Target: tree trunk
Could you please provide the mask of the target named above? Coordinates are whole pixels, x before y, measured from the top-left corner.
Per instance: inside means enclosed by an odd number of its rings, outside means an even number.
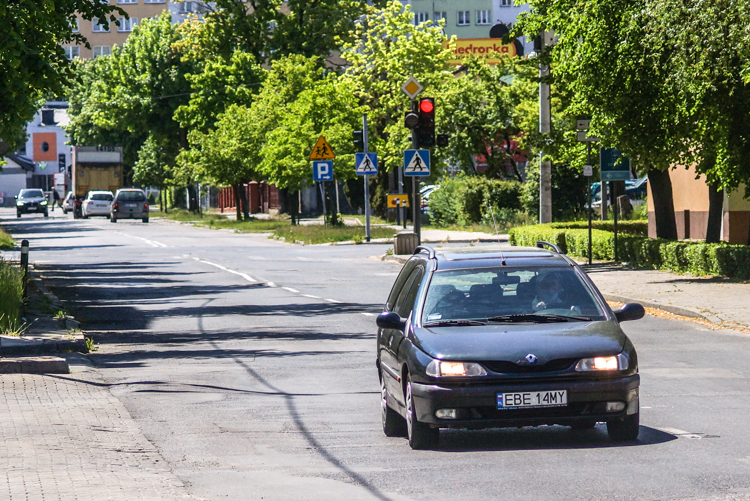
[[[709,209],[705,241],[708,243],[718,243],[721,238],[721,225],[722,225],[724,193],[719,181],[712,183],[708,183],[709,197]]]
[[[669,240],[677,240],[677,233],[671,181],[668,170],[659,170],[652,167],[648,169],[648,181],[650,185],[653,200],[656,231],[657,237]]]
[[[236,184],[232,186],[235,204],[236,214],[236,221],[242,221],[242,217],[240,197],[240,184]]]
[[[297,213],[299,204],[300,190],[288,191],[289,206],[289,210],[291,217],[291,225],[294,226],[297,224],[298,215]]]
[[[240,184],[240,200],[242,204],[242,211],[244,215],[244,220],[250,220],[250,216],[249,203],[248,197],[247,190],[244,184]]]

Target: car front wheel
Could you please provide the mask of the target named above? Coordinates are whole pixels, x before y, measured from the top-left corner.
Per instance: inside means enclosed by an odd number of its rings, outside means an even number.
[[[437,446],[439,439],[439,429],[431,427],[427,424],[420,422],[417,418],[413,396],[411,379],[409,378],[406,389],[406,418],[407,432],[409,444],[412,449],[429,449]]]
[[[384,434],[389,437],[397,437],[405,435],[405,420],[398,413],[388,406],[387,399],[387,392],[384,377],[381,371],[380,383],[381,385],[381,417]]]
[[[110,219],[111,223],[116,223],[117,221],[117,219],[115,215],[113,215],[115,214],[111,215]]]
[[[639,434],[639,412],[634,413],[636,414],[628,415],[621,419],[613,420],[607,422],[607,428],[608,434],[611,440],[617,442],[628,442],[636,440]]]
[[[17,218],[21,218],[21,213],[19,212],[17,212]]]

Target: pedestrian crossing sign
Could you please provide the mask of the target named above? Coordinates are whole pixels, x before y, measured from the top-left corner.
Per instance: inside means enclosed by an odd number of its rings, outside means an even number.
[[[335,158],[335,155],[332,149],[322,134],[316,142],[309,156],[308,160],[331,160]]]
[[[356,153],[355,157],[356,175],[375,175],[378,171],[378,166],[377,153],[373,152],[368,153]]]
[[[404,150],[404,175],[409,176],[430,176],[430,154],[429,150]]]

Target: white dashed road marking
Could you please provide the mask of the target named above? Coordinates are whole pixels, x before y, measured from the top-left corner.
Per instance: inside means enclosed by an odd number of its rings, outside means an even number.
[[[298,293],[301,292],[297,290],[289,287],[281,287],[284,289],[293,293]]]

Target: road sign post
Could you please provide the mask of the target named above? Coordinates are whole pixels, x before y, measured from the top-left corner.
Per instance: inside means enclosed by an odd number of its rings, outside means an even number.
[[[365,213],[366,233],[365,237],[367,242],[371,242],[370,217],[371,210],[370,205],[369,180],[369,172],[364,175],[365,203]],[[367,114],[363,114],[363,136],[365,156],[369,159],[369,132],[368,127]],[[377,173],[377,157],[375,154],[374,167],[375,173]]]
[[[600,169],[602,188],[602,212],[604,215],[605,191],[605,181],[623,181],[631,178],[630,159],[614,148],[600,148]],[[618,196],[616,183],[611,183],[610,186],[612,192],[614,224],[614,260],[618,260],[618,234],[617,221],[618,217],[617,194]]]

